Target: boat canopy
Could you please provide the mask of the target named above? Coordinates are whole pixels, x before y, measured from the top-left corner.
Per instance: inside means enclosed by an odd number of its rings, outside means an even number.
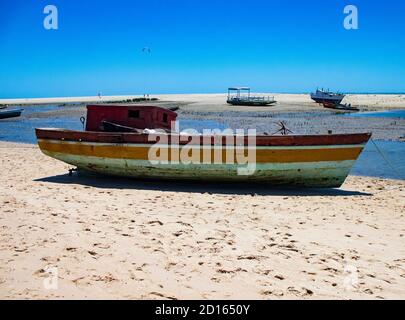
[[[250,88],[248,87],[232,87],[228,88],[228,91],[250,91]]]
[[[228,100],[229,100],[232,94],[231,92],[236,91],[236,96],[239,98],[241,95],[241,91],[246,91],[248,96],[250,96],[250,90],[252,90],[248,87],[231,87],[229,88],[228,89]]]

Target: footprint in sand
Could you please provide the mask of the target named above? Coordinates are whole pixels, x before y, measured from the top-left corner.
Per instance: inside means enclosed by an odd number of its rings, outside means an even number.
[[[261,295],[266,296],[273,296],[280,297],[284,296],[284,295],[283,291],[279,290],[264,290],[260,292]]]
[[[149,295],[155,296],[166,299],[171,300],[179,300],[176,297],[163,294],[164,293],[156,292],[150,292]]]
[[[301,290],[299,290],[293,287],[288,287],[287,291],[295,295],[303,297],[306,296],[311,296],[315,293],[311,290],[303,287]]]
[[[148,224],[153,225],[157,224],[161,226],[163,225],[163,222],[162,222],[158,220],[153,220],[155,221],[151,221],[147,222]]]

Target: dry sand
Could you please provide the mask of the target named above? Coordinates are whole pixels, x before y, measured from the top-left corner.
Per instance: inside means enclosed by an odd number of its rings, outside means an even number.
[[[45,156],[34,146],[1,142],[0,147],[0,161],[2,172],[0,176],[0,298],[20,299],[24,298],[45,299],[49,298],[166,299],[361,299],[405,299],[405,182],[351,176],[340,190],[273,190],[260,187],[144,182],[105,178],[85,179],[66,175],[68,166]],[[44,289],[55,270],[46,267],[57,268],[58,289]]]
[[[231,106],[226,104],[227,94],[153,94],[149,96],[162,100],[179,102],[188,105],[186,110],[213,111],[222,111],[229,108],[238,111],[255,111],[268,110],[270,107],[255,107]],[[343,103],[350,103],[365,110],[405,109],[405,94],[349,94],[344,98]],[[122,95],[120,96],[101,96],[75,97],[41,98],[7,99],[0,99],[0,105],[6,104],[15,105],[53,104],[74,103],[99,103],[125,100],[144,97],[139,95]],[[271,107],[271,110],[278,111],[294,111],[325,110],[310,99],[309,94],[289,94],[267,93],[259,93],[260,95],[271,96],[277,100],[278,104]]]
[[[256,107],[234,106],[226,104],[227,94],[180,94],[158,95],[153,95],[161,100],[174,101],[179,102],[190,103],[183,109],[193,111],[222,111],[226,110],[243,111],[264,111],[268,110],[275,111],[301,112],[321,110],[326,111],[323,107],[311,100],[309,94],[288,94],[266,93],[260,93],[258,94],[273,97],[279,103],[270,107]],[[371,111],[397,109],[405,109],[405,94],[392,95],[374,94],[354,95],[347,95],[342,103],[349,103],[365,111]]]

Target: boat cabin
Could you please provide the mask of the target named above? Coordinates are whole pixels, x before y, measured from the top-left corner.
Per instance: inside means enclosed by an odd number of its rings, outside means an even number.
[[[136,129],[163,129],[170,130],[172,121],[176,121],[177,113],[167,109],[155,106],[136,105],[116,104],[99,104],[95,105],[87,105],[87,112],[86,131],[110,131],[123,132],[136,131]]]

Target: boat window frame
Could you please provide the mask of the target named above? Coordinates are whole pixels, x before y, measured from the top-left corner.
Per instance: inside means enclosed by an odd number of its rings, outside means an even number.
[[[128,118],[135,119],[141,119],[141,117],[140,110],[128,110]],[[137,116],[134,116],[131,114],[136,113]]]

